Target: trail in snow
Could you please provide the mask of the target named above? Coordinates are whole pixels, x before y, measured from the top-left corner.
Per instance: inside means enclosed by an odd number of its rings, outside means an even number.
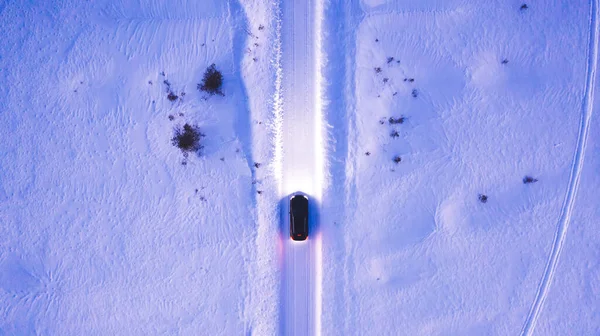
[[[282,235],[284,254],[282,277],[282,318],[281,333],[285,335],[306,335],[318,333],[318,288],[317,274],[320,239],[316,229],[318,205],[321,191],[320,181],[322,158],[319,149],[319,119],[316,106],[317,100],[315,96],[316,65],[315,52],[316,39],[315,26],[315,1],[281,1],[281,38],[282,100],[281,164],[282,229]],[[294,242],[289,237],[289,195],[299,191],[306,193],[311,201],[309,208],[310,231],[308,240],[304,242]]]
[[[598,51],[598,38],[597,1],[592,1],[590,8],[590,28],[586,85],[586,89],[582,105],[582,113],[576,149],[572,166],[568,188],[565,200],[562,209],[550,255],[534,300],[520,335],[526,336],[533,333],[542,307],[547,296],[548,290],[552,281],[570,222],[573,207],[579,184],[581,172],[583,166],[588,134],[593,110],[594,87],[596,74]]]

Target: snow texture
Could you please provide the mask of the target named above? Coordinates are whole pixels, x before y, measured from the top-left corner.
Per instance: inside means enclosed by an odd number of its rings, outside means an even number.
[[[597,191],[600,187],[600,147],[596,67],[598,55],[598,3],[560,0],[540,2],[440,0],[347,0],[274,1],[270,0],[143,1],[118,0],[41,2],[0,0],[0,220],[0,335],[600,335],[600,213]],[[297,191],[311,197],[311,235],[305,243],[289,241],[288,198]],[[176,127],[187,123],[200,128],[202,150],[186,156],[170,143]],[[204,72],[212,63],[224,76],[223,97],[196,90]],[[524,184],[526,175],[538,181]]]

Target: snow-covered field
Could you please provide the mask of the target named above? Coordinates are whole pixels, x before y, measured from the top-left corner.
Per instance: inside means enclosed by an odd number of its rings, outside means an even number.
[[[580,118],[591,114],[584,100],[594,97],[585,89],[595,69],[595,40],[588,41],[593,26],[588,5],[572,5],[567,2],[538,3],[521,10],[517,2],[362,1],[363,16],[348,23],[356,35],[346,48],[357,51],[346,56],[356,79],[347,94],[357,103],[347,114],[348,152],[346,166],[346,213],[324,236],[324,311],[332,311],[323,324],[323,334],[344,333],[388,335],[512,335],[532,332],[536,322],[530,308],[546,299],[546,310],[539,315],[540,335],[587,335],[599,333],[600,292],[594,288],[600,279],[594,267],[599,249],[598,234],[589,228],[600,221],[590,193],[569,195],[576,189],[578,166],[585,155],[598,157],[598,148],[576,155],[581,146]],[[553,242],[556,233],[572,224],[586,232],[566,236],[567,247],[555,272],[545,270],[546,264],[561,245]],[[586,179],[598,188],[597,167]],[[527,174],[540,181],[526,185],[521,181]],[[557,281],[545,295],[542,287],[551,283],[553,274]],[[568,265],[575,256],[582,267]],[[594,170],[593,159],[586,162],[586,169]],[[592,124],[590,139],[599,139]],[[567,248],[571,246],[587,246],[587,251]],[[487,203],[479,202],[479,194],[487,195]],[[576,200],[579,204],[571,214],[567,212]],[[347,308],[334,314],[334,307]],[[577,292],[579,300],[566,293]],[[570,300],[557,300],[568,295]]]
[[[240,21],[245,21],[240,5],[236,8],[224,2],[96,2],[92,3],[74,1],[55,3],[4,2],[0,7],[2,96],[0,112],[1,155],[0,194],[0,335],[134,335],[181,334],[232,335],[250,331],[250,274],[256,260],[256,189],[252,183],[251,123],[240,70],[244,46],[236,40],[239,33],[246,36]],[[174,126],[187,122],[197,124],[205,135],[202,157],[190,156],[187,165],[182,165],[183,154],[170,144]],[[204,71],[212,62],[224,73],[224,95],[206,98],[195,88]],[[166,80],[179,99],[168,101]]]
[[[284,334],[365,335],[590,335],[600,334],[600,200],[600,143],[596,75],[598,27],[596,2],[551,1],[526,4],[514,1],[318,0],[292,2],[263,0],[37,2],[0,0],[0,231],[0,335],[263,335]],[[307,244],[289,244],[285,201],[295,191],[305,191],[313,200],[313,234]],[[201,155],[185,157],[171,143],[174,127],[195,123],[204,134]],[[223,95],[210,96],[195,89],[207,67],[214,63],[224,76]],[[524,185],[525,175],[538,180]]]

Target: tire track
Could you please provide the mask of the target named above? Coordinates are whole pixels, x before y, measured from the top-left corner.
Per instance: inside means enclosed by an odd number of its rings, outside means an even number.
[[[521,336],[528,336],[532,334],[534,330],[542,308],[546,298],[555,273],[571,218],[572,211],[580,180],[581,172],[584,161],[585,152],[591,119],[593,112],[594,84],[595,84],[598,52],[598,5],[597,0],[593,0],[590,6],[590,19],[588,58],[588,62],[586,72],[586,87],[582,105],[582,113],[577,141],[577,145],[571,170],[568,189],[561,211],[557,228],[549,257],[542,277],[535,298],[521,332]]]

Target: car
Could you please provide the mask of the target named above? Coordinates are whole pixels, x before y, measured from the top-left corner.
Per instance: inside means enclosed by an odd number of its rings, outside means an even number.
[[[289,215],[290,213],[290,236],[292,240],[299,241],[305,241],[308,237],[308,203],[309,205],[308,197],[303,195],[298,194],[294,195],[290,198]]]

